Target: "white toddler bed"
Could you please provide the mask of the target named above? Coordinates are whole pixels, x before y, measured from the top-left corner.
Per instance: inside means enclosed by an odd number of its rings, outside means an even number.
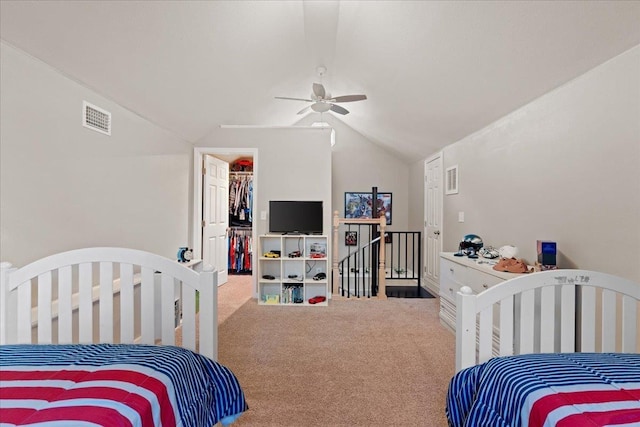
[[[74,250],[46,257],[21,268],[14,268],[7,262],[0,267],[0,420],[11,425],[53,422],[91,422],[103,425],[213,425],[218,422],[229,424],[247,408],[243,393],[233,373],[217,362],[217,276],[212,270],[196,271],[173,260],[139,250],[106,247]],[[176,346],[176,295],[181,309],[180,332],[180,347]],[[92,410],[73,409],[75,404]]]
[[[630,280],[598,272],[582,270],[553,270],[521,276],[501,283],[475,296],[468,287],[463,287],[457,296],[456,351],[456,371],[449,388],[446,411],[450,426],[521,426],[569,426],[640,425],[640,356],[638,352],[638,303],[640,299],[640,285]]]

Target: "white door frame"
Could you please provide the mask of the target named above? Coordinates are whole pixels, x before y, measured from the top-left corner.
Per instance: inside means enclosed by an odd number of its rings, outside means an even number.
[[[253,157],[253,193],[252,210],[254,214],[254,224],[252,228],[252,242],[258,242],[257,229],[255,224],[258,188],[258,148],[230,148],[208,147],[194,147],[193,166],[194,173],[193,178],[193,209],[192,246],[194,253],[194,258],[202,259],[202,234],[201,225],[203,220],[202,209],[202,186],[203,162],[204,156],[208,154],[213,156],[234,154],[239,155],[249,155]],[[256,270],[252,265],[252,274],[253,296],[257,298],[257,281]]]
[[[439,215],[440,219],[439,236],[439,246],[437,249],[438,254],[442,252],[444,232],[443,219],[443,207],[444,199],[443,180],[444,176],[442,172],[444,162],[442,150],[424,160],[424,167],[423,172],[424,178],[423,183],[424,205],[423,209],[424,215],[424,233],[424,254],[423,258],[424,268],[424,274],[425,287],[433,293],[439,294],[439,284],[431,281],[427,279],[427,264],[429,255],[428,250],[429,250],[427,230],[428,199],[427,194],[427,168],[429,163],[440,158],[440,168],[441,172],[440,183],[440,190],[438,193],[440,210]],[[434,267],[439,268],[439,266]]]

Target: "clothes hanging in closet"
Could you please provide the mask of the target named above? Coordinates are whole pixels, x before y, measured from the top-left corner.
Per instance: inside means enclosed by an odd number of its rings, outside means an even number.
[[[252,198],[253,184],[251,175],[241,175],[235,176],[231,175],[229,183],[229,226],[251,226],[252,220]]]
[[[231,229],[228,241],[229,242],[228,259],[228,272],[232,274],[250,274],[252,270],[252,239],[250,230],[235,230]]]

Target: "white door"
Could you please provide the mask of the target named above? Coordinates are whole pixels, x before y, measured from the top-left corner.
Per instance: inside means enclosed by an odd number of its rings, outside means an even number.
[[[442,161],[441,154],[438,154],[425,161],[425,205],[424,209],[425,215],[425,230],[424,228],[426,246],[424,258],[425,276],[428,283],[432,289],[437,290],[439,286],[439,255],[442,250],[442,200],[443,196],[442,183]]]
[[[218,286],[226,283],[228,279],[227,265],[228,251],[227,228],[228,230],[229,167],[228,163],[209,155],[205,155],[204,159],[203,180],[203,193],[202,256],[204,265],[212,265],[218,273]]]

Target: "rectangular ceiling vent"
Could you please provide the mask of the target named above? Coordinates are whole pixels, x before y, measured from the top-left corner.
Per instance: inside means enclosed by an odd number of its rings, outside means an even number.
[[[96,131],[107,135],[111,135],[111,113],[100,108],[85,101],[83,101],[83,126]]]

